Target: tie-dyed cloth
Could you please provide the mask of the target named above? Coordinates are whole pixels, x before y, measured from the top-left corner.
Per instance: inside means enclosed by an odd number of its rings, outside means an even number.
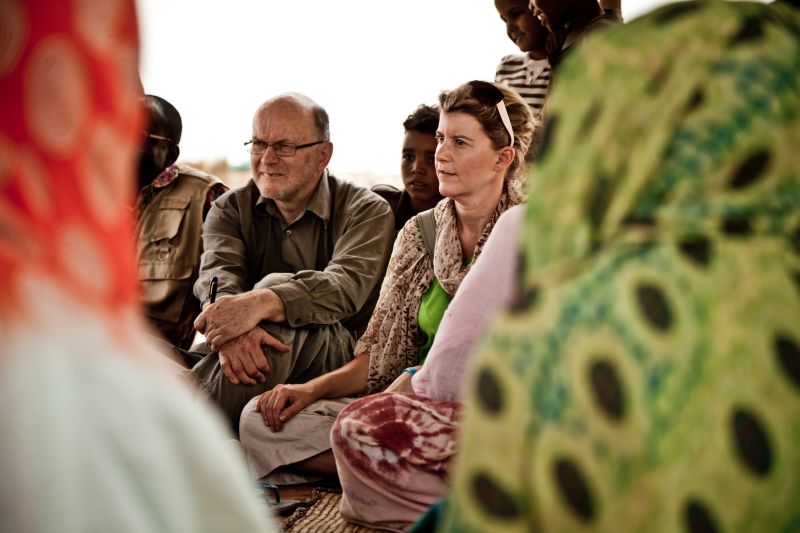
[[[450,461],[456,450],[455,432],[459,418],[460,404],[453,402],[439,402],[415,395],[395,393],[379,393],[351,403],[340,413],[331,432],[331,442],[343,491],[341,513],[350,522],[393,531],[405,531],[431,505],[447,493],[446,476]]]
[[[591,37],[563,63],[550,100],[548,131],[532,177],[522,243],[524,270],[517,304],[488,334],[470,377],[462,433],[443,531],[798,531],[800,527],[800,201],[800,15],[787,3],[762,4],[711,2],[676,3],[626,25]]]

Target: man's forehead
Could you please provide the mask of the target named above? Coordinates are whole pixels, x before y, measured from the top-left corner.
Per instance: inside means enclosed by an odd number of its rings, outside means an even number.
[[[283,101],[262,105],[254,116],[253,125],[253,132],[268,132],[272,134],[279,133],[305,133],[314,129],[313,115],[309,109]]]

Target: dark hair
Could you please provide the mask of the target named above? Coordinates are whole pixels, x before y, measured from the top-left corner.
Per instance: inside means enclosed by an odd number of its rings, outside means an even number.
[[[434,135],[438,127],[439,117],[439,111],[437,107],[422,104],[402,123],[406,132],[411,131],[417,131],[423,133]]]
[[[474,117],[480,122],[484,130],[497,150],[509,145],[509,136],[495,105],[488,105],[477,98],[473,92],[473,86],[470,81],[450,91],[443,91],[439,96],[439,108],[442,113],[453,112],[462,112]],[[534,128],[535,120],[529,107],[516,92],[500,84],[492,83],[502,94],[504,103],[509,117],[514,134],[514,146],[516,153],[514,160],[509,167],[506,180],[521,181],[526,167],[526,156],[530,148]]]
[[[329,123],[329,117],[325,109],[321,106],[315,103],[311,107],[311,109],[316,127],[319,135],[319,139],[330,140]]]
[[[158,96],[147,94],[144,97],[145,102],[151,106],[160,116],[159,117],[151,116],[150,119],[153,123],[157,117],[160,126],[164,127],[166,135],[171,138],[176,146],[179,144],[182,133],[182,119],[177,109],[168,101]]]

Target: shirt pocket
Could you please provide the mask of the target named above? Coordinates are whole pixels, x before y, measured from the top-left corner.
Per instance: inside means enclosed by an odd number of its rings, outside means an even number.
[[[187,222],[187,214],[191,201],[191,197],[174,197],[163,200],[158,210],[144,228],[145,235],[149,235],[146,241],[139,260],[139,276],[140,280],[186,279],[192,275],[192,261],[188,258],[180,257],[179,250],[182,241],[189,237],[180,234],[181,229]]]

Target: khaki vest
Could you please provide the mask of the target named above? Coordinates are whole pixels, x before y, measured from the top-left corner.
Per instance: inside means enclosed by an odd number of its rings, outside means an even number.
[[[193,322],[200,311],[199,303],[192,294],[192,287],[198,276],[202,244],[203,209],[209,189],[220,180],[187,166],[180,165],[178,178],[157,192],[154,198],[142,212],[137,227],[138,272],[141,289],[141,297],[147,316],[166,340],[179,347],[188,348],[194,336]]]

